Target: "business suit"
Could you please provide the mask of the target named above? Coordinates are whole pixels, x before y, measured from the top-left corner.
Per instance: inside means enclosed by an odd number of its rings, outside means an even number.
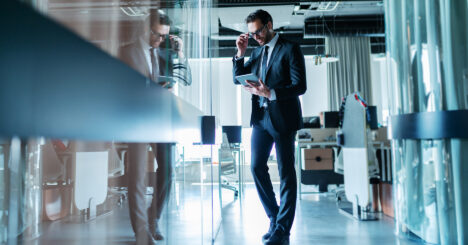
[[[136,235],[149,229],[153,232],[157,223],[160,218],[171,189],[172,177],[172,167],[174,143],[154,143],[150,144],[158,164],[158,167],[155,174],[149,175],[148,182],[153,188],[153,192],[152,201],[150,207],[146,210],[146,184],[145,180],[147,176],[146,172],[148,160],[147,143],[129,143],[128,188],[129,210],[133,230]],[[120,58],[128,65],[147,77],[157,79],[158,75],[152,77],[151,62],[145,55],[144,50],[149,50],[151,47],[140,40],[130,45],[124,46],[119,53]],[[173,69],[174,65],[172,57],[173,51],[157,49],[155,56],[157,57],[159,75],[169,76],[173,76]],[[192,82],[189,74],[184,81],[184,85],[188,85]],[[189,65],[185,63],[178,65],[189,71]]]
[[[267,101],[266,106],[259,103],[259,96],[252,94],[252,103],[251,126],[253,126],[252,137],[252,162],[251,169],[259,196],[263,206],[270,220],[276,223],[276,229],[281,229],[285,234],[289,234],[294,219],[297,193],[297,184],[294,163],[294,143],[296,131],[302,127],[302,114],[299,96],[305,93],[306,89],[305,62],[299,46],[279,37],[271,54],[266,70],[261,72],[263,52],[266,45],[253,50],[249,61],[245,62],[243,58],[233,58],[233,76],[251,73],[259,74],[263,72],[264,82],[269,89],[275,91],[276,99],[271,101]],[[274,142],[276,148],[280,178],[280,206],[276,203],[275,195],[268,171],[267,162]],[[234,84],[240,83],[234,77]]]

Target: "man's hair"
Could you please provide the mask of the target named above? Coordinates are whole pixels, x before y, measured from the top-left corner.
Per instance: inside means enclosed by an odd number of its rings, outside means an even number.
[[[172,22],[167,14],[166,14],[161,10],[152,9],[149,13],[150,25],[156,25],[154,24],[163,25],[171,26],[172,24]]]
[[[159,21],[160,25],[165,25],[170,26],[172,25],[172,21],[170,19],[168,15],[161,11],[159,13]]]
[[[253,22],[258,19],[262,22],[263,25],[265,25],[269,22],[272,22],[273,24],[273,20],[271,16],[267,11],[260,9],[259,9],[254,12],[250,13],[245,20],[246,24]]]

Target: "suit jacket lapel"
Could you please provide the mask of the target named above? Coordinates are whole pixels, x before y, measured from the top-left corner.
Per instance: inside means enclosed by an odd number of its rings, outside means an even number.
[[[281,37],[279,37],[271,55],[267,68],[265,78],[266,78],[271,67],[273,62],[274,62],[275,58],[277,55],[279,51],[282,47],[282,44]],[[278,35],[280,34],[275,34]]]

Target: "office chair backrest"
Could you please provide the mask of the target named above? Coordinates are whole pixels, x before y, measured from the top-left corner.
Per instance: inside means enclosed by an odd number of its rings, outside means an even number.
[[[225,133],[223,133],[222,136],[221,148],[223,149],[227,149],[230,148],[230,147],[227,134]]]
[[[242,141],[241,133],[242,131],[242,126],[233,125],[231,126],[222,126],[222,132],[226,134],[228,138],[228,142],[231,144],[236,144],[234,143],[240,144]]]

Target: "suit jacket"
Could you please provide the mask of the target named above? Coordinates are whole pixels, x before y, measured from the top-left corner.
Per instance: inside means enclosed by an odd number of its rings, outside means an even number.
[[[166,49],[158,49],[157,54],[160,76],[164,76],[173,77],[176,81],[181,83],[185,86],[191,85],[192,81],[190,67],[186,59],[182,60],[177,63],[174,63],[174,58],[176,55],[174,51]],[[139,41],[130,44],[122,47],[119,51],[119,58],[125,63],[146,77],[151,78],[151,73],[149,69],[149,64],[147,62],[142,46]]]
[[[282,133],[295,131],[303,127],[302,113],[299,96],[305,93],[306,89],[306,77],[304,56],[298,44],[294,44],[281,38],[280,36],[272,52],[266,73],[265,82],[268,87],[275,90],[276,96],[276,100],[268,102],[268,110],[273,126],[277,131]],[[234,83],[239,84],[235,76],[252,73],[259,74],[259,70],[261,66],[261,58],[263,47],[258,47],[252,51],[249,61],[244,62],[244,59],[233,59],[233,67]],[[255,125],[262,117],[259,101],[259,96],[252,94],[252,104],[251,125]]]

